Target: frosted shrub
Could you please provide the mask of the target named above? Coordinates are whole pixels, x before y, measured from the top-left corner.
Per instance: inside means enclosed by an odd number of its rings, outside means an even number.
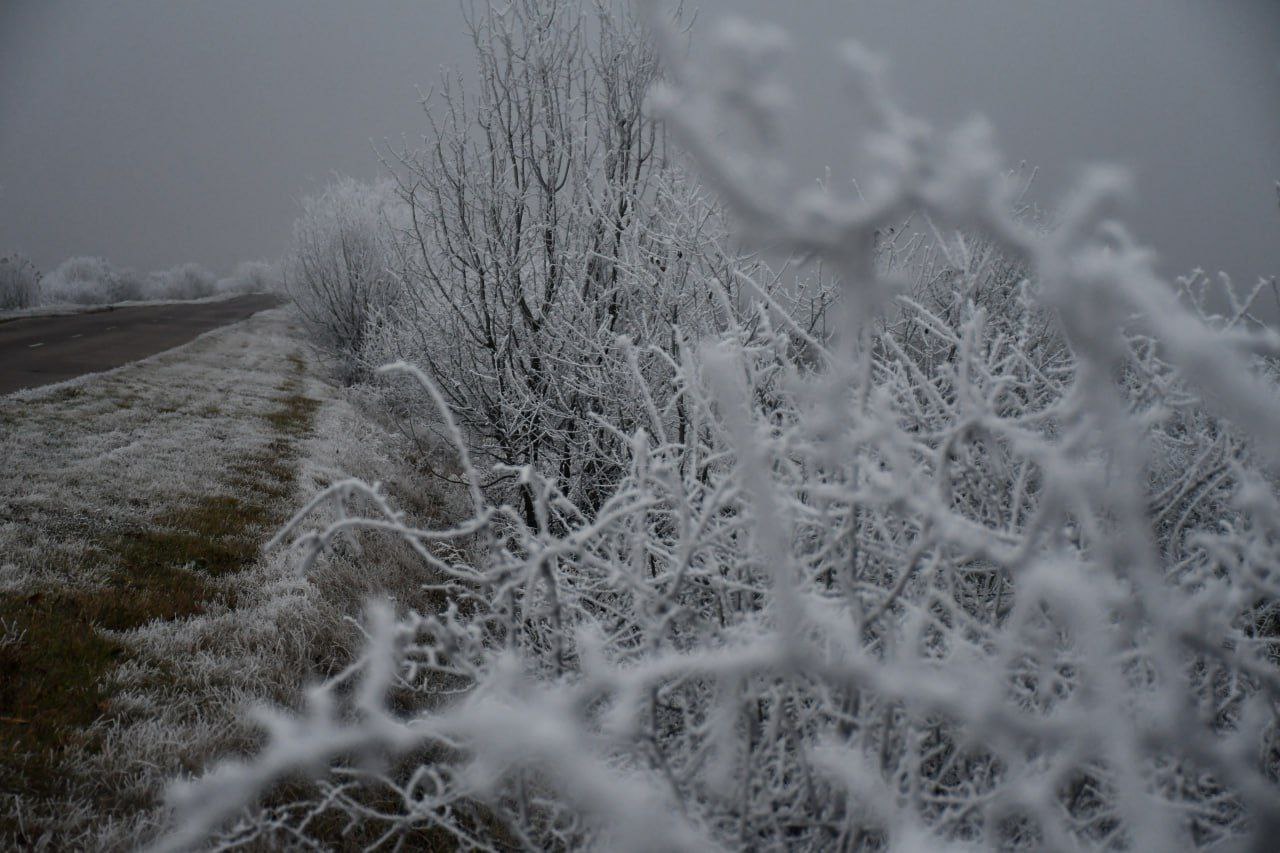
[[[47,305],[66,304],[85,305],[104,304],[112,301],[112,294],[116,286],[117,271],[105,258],[84,256],[69,258],[41,280],[41,303]]]
[[[319,193],[303,200],[303,213],[294,226],[293,246],[285,261],[283,273],[284,288],[297,307],[314,343],[330,360],[341,379],[350,382],[367,375],[365,352],[372,329],[383,313],[392,293],[393,244],[399,212],[389,183],[369,184],[342,177]]]
[[[31,307],[39,302],[41,274],[31,261],[21,254],[13,253],[0,258],[0,309],[17,309]]]
[[[194,263],[181,264],[164,271],[153,272],[145,276],[131,269],[118,269],[102,257],[73,257],[63,262],[51,273],[40,280],[39,303],[46,305],[100,305],[123,302],[149,300],[190,300],[208,297],[215,292],[216,277],[204,267]]]
[[[280,286],[279,277],[271,264],[259,261],[245,261],[237,265],[229,277],[218,280],[214,288],[217,293],[264,293],[277,291]]]
[[[736,274],[752,267],[723,246],[730,243],[713,199],[671,161],[662,130],[641,108],[658,70],[657,55],[628,10],[621,4],[586,5],[572,0],[521,0],[481,11],[470,23],[480,84],[474,91],[447,77],[427,104],[426,149],[400,153],[396,170],[400,196],[411,215],[399,246],[399,297],[372,344],[384,360],[406,359],[425,369],[458,418],[470,451],[486,468],[485,491],[518,504],[528,524],[536,524],[533,487],[499,466],[532,465],[558,482],[575,503],[588,512],[603,502],[627,469],[629,433],[648,417],[646,408],[674,402],[674,377],[682,344],[724,328],[722,315],[741,287]],[[672,430],[681,434],[688,425],[682,403],[674,403]],[[705,283],[713,277],[720,279],[723,301]]]
[[[117,272],[112,283],[108,301],[112,302],[137,301],[146,299],[148,291],[148,278],[134,269],[124,269]]]
[[[148,285],[148,294],[150,298],[160,300],[190,300],[204,298],[214,294],[217,279],[213,273],[198,264],[191,262],[174,266],[167,270],[151,273]]]
[[[729,123],[768,130],[784,88],[773,72],[784,41],[777,33],[736,23],[721,30],[710,69],[676,61],[656,104],[711,186],[735,211],[745,236],[823,262],[839,284],[838,321],[822,336],[737,269],[738,305],[715,274],[698,272],[701,288],[721,304],[717,325],[686,335],[679,316],[664,327],[676,343],[616,339],[615,403],[589,412],[613,437],[614,483],[589,499],[534,458],[515,464],[474,456],[447,393],[416,367],[395,365],[439,404],[441,431],[454,441],[470,511],[454,526],[424,526],[393,508],[374,483],[343,481],[317,498],[346,509],[338,521],[301,537],[312,553],[355,527],[401,536],[421,555],[425,580],[450,603],[434,614],[371,607],[365,657],[310,693],[302,713],[263,712],[269,742],[259,754],[174,788],[179,848],[230,819],[226,845],[306,835],[326,815],[372,841],[409,844],[442,832],[471,847],[643,849],[1174,849],[1216,845],[1261,850],[1280,834],[1278,621],[1280,401],[1273,376],[1280,337],[1250,319],[1248,294],[1233,298],[1230,315],[1206,316],[1195,278],[1170,288],[1110,216],[1121,179],[1102,171],[1083,181],[1047,234],[1011,215],[1015,192],[981,124],[940,135],[890,101],[875,60],[853,47],[844,56],[864,127],[862,193],[791,192],[767,144],[726,146],[717,130]],[[319,774],[314,798],[244,812],[260,791],[299,770]],[[526,487],[528,507],[496,500],[488,482],[503,475]],[[308,505],[281,535],[305,528]],[[597,446],[582,442],[579,459],[592,462]]]

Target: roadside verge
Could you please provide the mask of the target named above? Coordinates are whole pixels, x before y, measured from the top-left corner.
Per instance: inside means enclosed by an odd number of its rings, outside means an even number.
[[[371,568],[359,561],[324,560],[313,577],[298,576],[296,555],[283,548],[264,555],[260,547],[301,502],[347,470],[372,464],[387,438],[321,378],[287,309],[276,309],[204,335],[189,344],[108,373],[0,399],[0,464],[13,475],[0,484],[0,847],[132,849],[165,821],[160,795],[167,780],[255,744],[258,736],[243,713],[254,702],[294,703],[307,682],[346,664],[360,640],[348,615],[357,613],[365,596],[405,581],[393,553]]]

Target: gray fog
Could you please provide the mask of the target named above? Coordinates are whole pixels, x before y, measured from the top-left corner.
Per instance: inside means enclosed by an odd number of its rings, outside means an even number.
[[[299,199],[337,173],[372,178],[380,169],[374,148],[384,139],[416,138],[423,126],[415,86],[430,87],[441,67],[470,62],[461,14],[454,0],[220,0],[214,3],[171,0],[4,0],[0,5],[0,252],[21,249],[47,270],[69,255],[98,254],[144,271],[193,259],[221,272],[243,258],[274,258],[284,250]],[[1135,173],[1137,193],[1126,217],[1139,237],[1159,249],[1163,272],[1172,275],[1196,266],[1227,271],[1244,283],[1280,272],[1280,220],[1274,183],[1280,176],[1280,3],[1270,0],[971,0],[810,0],[792,4],[757,0],[701,0],[697,32],[728,13],[784,24],[801,50],[792,64],[797,100],[792,128],[802,170],[817,176],[827,164],[838,178],[847,173],[841,147],[852,127],[839,107],[839,70],[828,60],[841,38],[854,37],[889,59],[893,84],[908,108],[944,126],[978,112],[991,120],[1006,158],[1040,167],[1037,199],[1050,203],[1083,165],[1101,161],[1124,163]]]

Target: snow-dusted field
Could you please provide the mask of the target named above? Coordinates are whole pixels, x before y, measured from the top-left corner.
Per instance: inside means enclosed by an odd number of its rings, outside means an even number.
[[[345,663],[351,626],[344,620],[376,581],[344,575],[341,557],[315,566],[310,578],[299,577],[293,555],[282,548],[266,554],[260,548],[294,507],[349,464],[378,464],[378,447],[388,439],[321,380],[288,312],[282,308],[204,335],[190,344],[110,372],[0,398],[0,628],[0,847],[134,847],[163,818],[159,797],[164,781],[254,741],[242,707],[257,700],[292,704],[303,682]]]

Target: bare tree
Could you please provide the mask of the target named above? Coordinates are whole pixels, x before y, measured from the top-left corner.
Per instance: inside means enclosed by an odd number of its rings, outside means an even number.
[[[426,367],[457,414],[477,455],[510,466],[533,465],[560,478],[585,506],[594,505],[620,476],[625,451],[615,434],[594,420],[605,413],[629,429],[645,421],[623,339],[640,352],[639,364],[661,399],[673,396],[667,378],[680,341],[677,328],[695,336],[714,325],[718,304],[704,281],[717,275],[726,289],[738,287],[730,271],[737,262],[715,248],[723,229],[710,198],[668,161],[663,133],[642,107],[658,72],[655,54],[625,5],[561,0],[519,0],[499,6],[484,4],[470,22],[478,73],[474,90],[449,77],[426,103],[429,128],[425,150],[399,152],[395,171],[411,216],[399,260],[410,321],[397,329],[387,355],[410,358]],[[532,513],[531,495],[525,490],[523,506]]]
[[[294,228],[293,247],[284,265],[283,284],[300,312],[317,346],[331,359],[339,376],[349,382],[368,374],[364,354],[372,321],[385,305],[391,292],[392,197],[386,185],[370,185],[343,177],[303,202],[303,211]]]
[[[26,308],[37,304],[39,300],[41,275],[36,267],[25,256],[15,252],[0,258],[0,309]]]

